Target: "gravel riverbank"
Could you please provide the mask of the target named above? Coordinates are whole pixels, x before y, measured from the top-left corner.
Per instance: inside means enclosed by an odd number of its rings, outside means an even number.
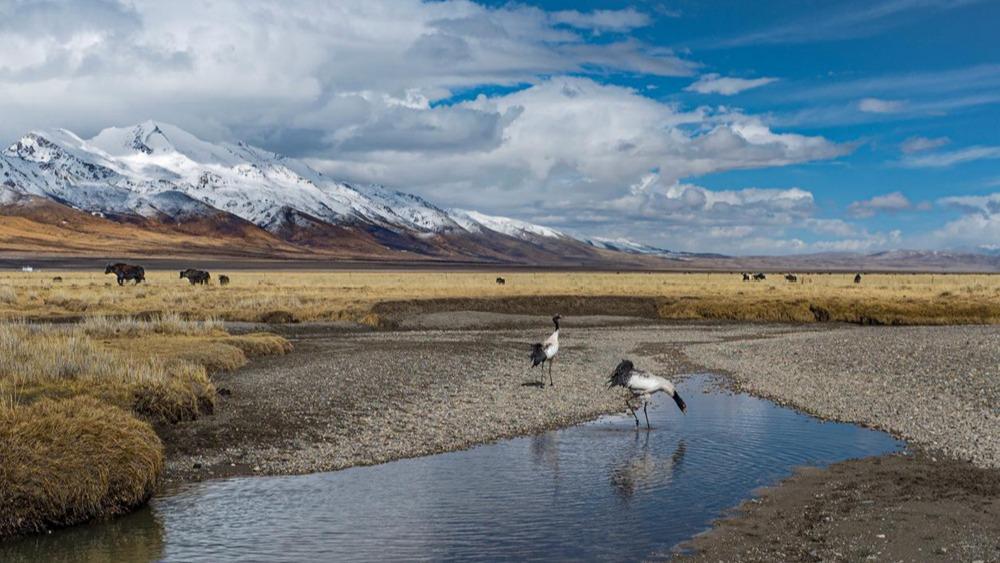
[[[831,330],[785,334],[773,339],[756,339],[696,345],[685,348],[685,355],[710,370],[730,373],[737,388],[793,406],[825,418],[865,424],[887,430],[913,443],[983,467],[1000,468],[1000,328],[992,326],[911,327],[865,327],[845,326]]]

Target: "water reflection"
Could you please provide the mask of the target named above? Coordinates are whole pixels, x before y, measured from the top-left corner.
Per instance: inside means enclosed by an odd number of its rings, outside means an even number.
[[[161,560],[165,555],[165,544],[163,524],[150,508],[146,507],[134,513],[110,520],[62,530],[50,535],[33,536],[6,543],[0,542],[0,561],[7,563],[33,563],[41,561],[56,563],[103,563],[111,561],[143,563]]]
[[[642,560],[704,530],[721,512],[745,499],[755,488],[775,482],[799,465],[820,465],[854,457],[883,453],[900,447],[889,435],[850,425],[824,422],[752,397],[714,392],[707,376],[684,379],[678,388],[689,404],[688,416],[678,417],[669,397],[649,406],[654,431],[636,431],[631,416],[624,415],[534,437],[509,440],[462,451],[328,473],[287,477],[242,478],[199,483],[153,500],[152,509],[127,518],[12,544],[12,551],[0,551],[0,561],[152,561],[285,561],[486,560]]]
[[[670,456],[657,455],[656,450],[651,450],[649,444],[651,432],[636,433],[634,445],[630,452],[611,468],[610,482],[617,495],[627,503],[638,492],[648,492],[653,493],[669,485],[683,461],[687,448],[685,440],[680,441]]]

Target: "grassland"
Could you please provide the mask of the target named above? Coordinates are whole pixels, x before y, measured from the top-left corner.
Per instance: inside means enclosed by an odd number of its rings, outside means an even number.
[[[631,273],[383,272],[338,271],[318,272],[254,271],[228,272],[233,282],[227,286],[191,286],[172,271],[147,272],[148,283],[118,288],[110,277],[95,273],[46,271],[29,273],[13,272],[0,275],[0,318],[66,318],[100,314],[146,318],[168,312],[195,319],[215,318],[232,321],[311,321],[334,320],[379,323],[388,303],[422,303],[452,300],[482,310],[519,313],[526,307],[542,306],[542,310],[596,297],[610,298],[599,312],[615,314],[615,299],[645,299],[647,314],[668,319],[712,319],[797,322],[838,321],[875,324],[959,324],[1000,322],[1000,274],[872,274],[856,285],[848,274],[800,274],[798,283],[789,283],[779,274],[771,274],[765,282],[743,282],[737,273]],[[508,282],[501,286],[494,281],[498,274]]]
[[[246,363],[249,356],[287,352],[289,343],[271,334],[228,335],[217,321],[189,321],[172,314],[142,320],[94,316],[75,324],[47,325],[10,321],[0,323],[0,454],[0,537],[38,531],[123,512],[145,501],[154,492],[163,464],[163,445],[154,427],[194,419],[213,410],[217,396],[210,377],[213,372],[238,368]]]

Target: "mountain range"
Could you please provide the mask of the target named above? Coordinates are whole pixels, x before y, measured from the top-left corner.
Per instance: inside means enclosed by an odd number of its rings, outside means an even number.
[[[377,185],[358,185],[333,179],[299,161],[243,143],[210,143],[170,124],[147,121],[133,126],[107,128],[88,140],[64,129],[29,132],[0,153],[0,251],[6,255],[195,256],[246,258],[481,263],[593,267],[682,268],[708,267],[737,268],[751,263],[720,255],[669,251],[628,240],[580,239],[549,227],[468,210],[441,208],[418,196]],[[975,268],[1000,266],[1000,257],[983,257]],[[782,258],[777,263],[793,265],[798,258]],[[911,254],[903,262],[919,262]]]

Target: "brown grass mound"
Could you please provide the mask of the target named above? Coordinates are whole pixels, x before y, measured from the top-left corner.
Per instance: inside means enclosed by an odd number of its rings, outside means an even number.
[[[0,407],[0,450],[3,460],[0,469],[0,537],[41,531],[80,523],[94,518],[124,513],[146,501],[154,492],[164,462],[162,444],[151,427],[125,411],[88,397],[62,400],[43,400],[28,406]]]

